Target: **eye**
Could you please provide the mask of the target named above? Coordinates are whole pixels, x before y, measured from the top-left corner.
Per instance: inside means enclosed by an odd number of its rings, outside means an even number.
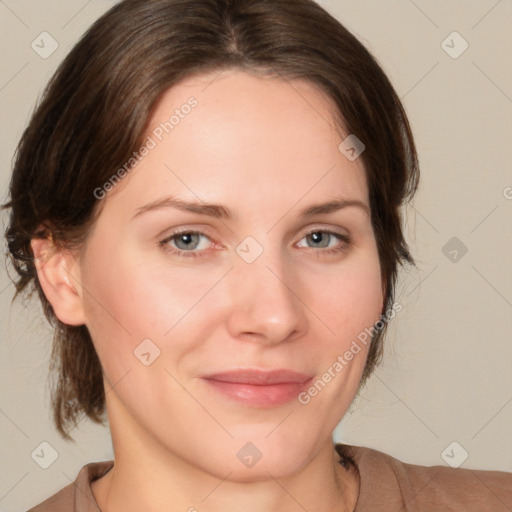
[[[302,240],[306,240],[306,242],[312,244],[311,248],[316,249],[321,249],[321,251],[314,251],[321,254],[337,253],[346,249],[351,241],[348,235],[328,230],[316,229],[307,233]]]
[[[181,257],[194,257],[203,256],[206,248],[204,247],[199,247],[201,244],[201,237],[208,240],[210,239],[203,233],[196,231],[188,231],[184,230],[173,233],[158,244],[166,251]]]
[[[207,254],[208,244],[201,244],[201,239],[211,241],[207,235],[198,231],[182,230],[173,233],[158,243],[164,251],[179,257],[202,257]],[[319,256],[327,254],[339,253],[347,249],[351,241],[348,235],[335,232],[330,230],[314,229],[307,233],[301,240],[305,240],[309,244],[313,244],[309,247]],[[296,247],[305,247],[299,243]]]

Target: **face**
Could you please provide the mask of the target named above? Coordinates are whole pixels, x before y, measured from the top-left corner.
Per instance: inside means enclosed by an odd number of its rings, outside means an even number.
[[[193,76],[166,92],[153,112],[146,135],[147,155],[102,200],[101,213],[88,239],[76,270],[84,316],[104,370],[108,412],[114,445],[123,446],[124,455],[155,460],[179,460],[216,475],[242,481],[294,473],[330,443],[332,432],[347,410],[357,390],[369,347],[362,345],[349,361],[344,356],[360,333],[380,319],[383,299],[378,253],[371,224],[367,184],[361,160],[349,161],[337,147],[347,135],[336,130],[328,98],[304,81],[287,82],[232,70],[228,72]],[[339,207],[339,201],[360,201],[361,205]]]

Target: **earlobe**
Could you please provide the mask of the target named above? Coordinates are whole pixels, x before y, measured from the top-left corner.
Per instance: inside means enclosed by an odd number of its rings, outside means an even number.
[[[85,318],[82,299],[83,295],[80,280],[80,269],[75,257],[68,251],[56,245],[50,236],[46,238],[33,238],[30,243],[34,256],[34,261],[39,282],[46,297],[52,306],[54,313],[61,322],[70,325],[85,325]]]

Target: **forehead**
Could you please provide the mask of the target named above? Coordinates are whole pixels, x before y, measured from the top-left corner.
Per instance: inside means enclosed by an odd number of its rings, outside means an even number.
[[[337,109],[331,98],[316,85],[303,79],[287,79],[259,71],[248,71],[236,69],[198,73],[188,77],[162,94],[149,119],[147,133],[151,134],[164,122],[171,119],[174,112],[179,112],[192,97],[197,102],[192,121],[184,124],[187,128],[192,126],[202,142],[217,141],[217,135],[222,138],[232,133],[240,139],[245,136],[251,136],[255,142],[272,143],[288,148],[291,137],[298,142],[310,140],[308,147],[319,142],[315,139],[323,138],[324,143],[332,143],[345,136],[345,128],[333,119]],[[222,128],[219,132],[211,131],[212,127]],[[295,151],[300,151],[299,145],[295,144]],[[287,128],[283,132],[278,129]]]
[[[291,205],[307,195],[313,200],[328,192],[367,201],[366,178],[361,160],[349,161],[338,148],[346,134],[334,118],[335,107],[331,99],[316,86],[304,80],[287,80],[239,70],[227,70],[193,75],[167,90],[156,104],[148,121],[144,142],[152,147],[115,189],[114,194],[121,193],[128,205],[157,199],[163,192],[174,193],[209,202],[219,202],[236,200],[265,207],[265,202]]]

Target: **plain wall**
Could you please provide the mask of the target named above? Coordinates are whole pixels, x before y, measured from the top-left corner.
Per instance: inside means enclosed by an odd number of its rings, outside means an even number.
[[[457,458],[465,450],[468,456],[461,468],[512,470],[512,175],[511,168],[512,124],[512,68],[509,61],[512,44],[512,2],[503,1],[432,1],[326,0],[320,2],[361,40],[376,57],[394,85],[408,113],[419,152],[421,171],[420,190],[406,212],[407,238],[419,269],[402,274],[395,299],[404,307],[389,326],[385,358],[335,432],[336,440],[378,449],[404,461],[424,465],[446,465],[443,451],[454,441]],[[11,304],[14,288],[2,266],[0,277],[1,324],[0,487],[0,511],[20,511],[38,503],[71,482],[85,463],[113,458],[108,429],[84,421],[73,434],[77,444],[62,441],[51,422],[47,382],[51,334],[36,300]],[[49,77],[86,28],[115,2],[111,0],[6,0],[0,3],[0,27],[1,47],[0,94],[2,133],[0,145],[2,200],[5,202],[14,148]],[[45,440],[58,452],[58,459],[45,471],[34,462],[30,453]],[[43,60],[30,45],[45,30],[60,46],[51,56]],[[448,45],[452,54],[462,48],[462,40],[449,35],[456,30],[470,46],[455,59],[442,48]],[[460,257],[462,244],[468,252]],[[2,216],[4,229],[8,216]]]

